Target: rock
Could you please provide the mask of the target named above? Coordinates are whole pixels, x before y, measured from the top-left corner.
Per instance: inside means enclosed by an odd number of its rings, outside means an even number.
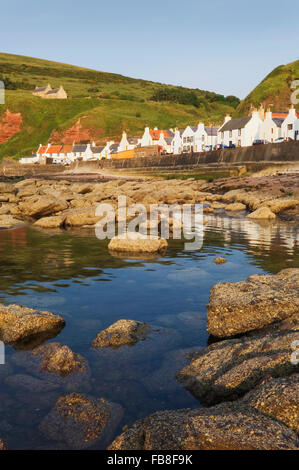
[[[243,395],[251,390],[268,376],[279,377],[287,376],[295,372],[297,367],[291,361],[291,356],[293,352],[291,345],[298,338],[299,328],[298,312],[291,323],[289,319],[282,323],[280,329],[275,324],[261,332],[237,339],[226,340],[211,345],[194,355],[188,366],[179,371],[176,376],[180,383],[188,390],[203,404],[209,406],[222,401],[233,400]]]
[[[168,411],[159,411],[150,416],[136,422],[128,428],[109,445],[108,450],[155,450],[159,451],[202,450],[260,450],[299,449],[299,444],[296,434],[283,424],[277,422],[253,409],[235,403],[229,404],[225,403],[208,409],[188,409]]]
[[[299,374],[295,374],[284,378],[267,378],[257,387],[244,396],[243,402],[248,405],[254,408],[258,411],[279,421],[285,424],[299,435]]]
[[[65,220],[65,225],[70,226],[75,226],[94,225],[102,218],[96,215],[96,207],[90,206],[88,207],[70,209],[64,213],[66,217]]]
[[[136,232],[132,232],[125,237],[127,238],[122,238],[119,236],[114,237],[110,242],[108,246],[109,250],[118,252],[127,253],[131,253],[135,252],[140,253],[160,253],[162,254],[166,251],[168,244],[166,240],[162,238],[151,238]]]
[[[35,393],[43,393],[51,391],[59,388],[58,384],[54,384],[31,376],[26,374],[15,374],[17,375],[10,376],[5,379],[4,382],[7,385],[18,390],[22,390],[29,391]]]
[[[44,228],[57,228],[61,227],[64,223],[65,219],[65,216],[61,215],[62,216],[56,216],[44,217],[36,221],[34,225]]]
[[[38,218],[49,215],[67,209],[68,207],[66,200],[57,198],[53,196],[35,196],[26,198],[26,200],[18,205],[18,207],[22,214],[29,217]]]
[[[61,396],[57,401],[55,406],[52,410],[44,419],[39,426],[40,430],[48,439],[65,442],[70,448],[77,449],[81,449],[89,447],[96,444],[98,448],[104,447],[112,437],[123,416],[123,410],[121,406],[117,404],[109,402],[102,398],[96,399],[77,393]]]
[[[210,334],[217,337],[228,337],[263,327],[270,324],[287,318],[299,311],[299,298],[298,294],[299,282],[299,268],[282,269],[277,275],[254,275],[249,277],[247,281],[235,283],[223,283],[215,285],[210,292],[210,300],[207,306],[207,329]]]
[[[65,326],[65,320],[60,316],[47,311],[38,311],[27,307],[15,305],[10,305],[6,306],[0,303],[0,339],[6,343],[12,343],[21,346],[19,343],[24,344],[28,343],[41,336],[50,337],[57,334]]]
[[[214,259],[214,263],[217,264],[223,264],[227,262],[227,260],[223,257],[217,257]]]
[[[13,184],[0,182],[0,194],[6,194],[4,193],[13,194],[15,193],[15,186]]]
[[[228,211],[239,211],[246,210],[246,206],[245,204],[236,202],[236,203],[229,204],[225,206],[225,210]]]
[[[299,205],[299,199],[293,198],[280,198],[267,202],[267,206],[269,206],[270,210],[275,214],[282,212],[285,210],[292,209]]]
[[[268,207],[264,206],[262,207],[260,207],[253,212],[247,215],[248,218],[255,219],[273,219],[276,217],[275,215]]]
[[[23,223],[21,220],[15,218],[11,215],[10,215],[4,214],[6,215],[0,215],[0,228],[10,228],[19,225]]]
[[[18,367],[23,367],[31,374],[35,374],[47,387],[47,384],[67,390],[79,390],[89,391],[90,387],[90,380],[91,372],[87,360],[79,354],[75,353],[67,346],[57,342],[53,342],[38,347],[30,351],[17,352],[11,359]]]
[[[3,440],[0,438],[0,450],[8,450],[8,448]]]
[[[96,348],[101,347],[112,347],[117,348],[126,345],[131,346],[135,345],[139,341],[145,339],[147,333],[150,331],[151,327],[146,323],[137,321],[129,320],[120,320],[118,321],[99,333],[93,341],[92,346]]]

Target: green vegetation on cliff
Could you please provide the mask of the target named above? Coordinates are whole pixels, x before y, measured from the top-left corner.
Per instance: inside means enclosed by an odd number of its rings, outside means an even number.
[[[188,124],[196,124],[200,119],[208,124],[221,124],[225,113],[233,113],[239,102],[238,98],[230,96],[226,98],[222,95],[197,89],[190,89],[146,81],[54,62],[27,57],[0,53],[0,79],[6,83],[6,103],[0,107],[0,120],[7,108],[14,113],[21,112],[23,120],[21,131],[9,139],[6,143],[0,144],[0,160],[4,157],[17,157],[29,155],[42,143],[46,143],[53,133],[57,135],[74,125],[79,119],[83,128],[88,128],[96,141],[103,142],[109,138],[119,139],[122,130],[126,129],[129,135],[140,135],[147,124],[152,127],[157,126],[164,128],[175,127],[182,127]],[[49,82],[53,88],[63,85],[68,94],[68,100],[46,100],[33,96],[32,92],[36,85],[45,87]]]
[[[258,106],[262,103],[266,107],[272,105],[273,110],[279,111],[283,111],[288,109],[291,103],[291,95],[294,90],[291,89],[291,85],[294,80],[299,80],[299,60],[285,65],[281,65],[276,68],[269,74],[265,78],[240,104],[237,109],[235,114],[239,116],[247,115],[251,105]]]

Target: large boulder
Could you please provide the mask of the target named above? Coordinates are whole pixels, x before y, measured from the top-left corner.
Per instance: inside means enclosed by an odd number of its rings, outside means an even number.
[[[12,343],[18,345],[25,344],[35,340],[37,338],[42,338],[54,336],[64,327],[65,323],[64,318],[47,311],[38,311],[27,307],[16,305],[10,305],[6,306],[0,303],[0,340],[6,343]]]
[[[45,196],[35,196],[27,198],[24,202],[21,202],[18,206],[19,210],[23,215],[35,218],[40,218],[64,210],[68,208],[68,204],[66,200],[57,198],[53,196]]]
[[[13,184],[9,183],[0,182],[0,194],[8,194],[6,193],[14,194],[15,192],[15,186]]]
[[[93,341],[92,346],[96,348],[101,347],[112,347],[116,348],[124,345],[131,346],[135,345],[139,341],[145,339],[147,333],[150,331],[151,327],[146,323],[138,321],[128,320],[120,320],[118,321],[99,333]]]
[[[277,275],[254,275],[249,277],[247,281],[235,283],[223,283],[215,285],[210,292],[210,300],[207,306],[207,329],[210,334],[217,337],[227,337],[246,332],[251,330],[258,329],[270,324],[287,318],[299,311],[299,268],[282,269]]]
[[[278,325],[273,325],[258,333],[237,339],[231,339],[212,344],[193,356],[189,364],[176,374],[177,380],[203,404],[209,406],[223,401],[236,399],[250,391],[268,376],[281,377],[287,376],[295,372],[298,367],[291,360],[293,352],[292,345],[298,339],[299,329],[298,313],[293,317]]]
[[[151,238],[148,236],[138,233],[130,233],[124,238],[120,236],[113,237],[107,248],[113,252],[132,253],[159,253],[163,254],[166,250],[168,244],[166,240],[162,238]]]
[[[188,409],[169,411],[159,411],[150,416],[136,422],[130,426],[119,436],[113,441],[107,450],[155,450],[159,451],[202,450],[279,450],[294,449],[298,450],[299,444],[296,434],[283,424],[259,413],[254,409],[234,403],[230,404],[225,403],[208,409]]]
[[[225,210],[228,211],[241,211],[246,210],[246,205],[242,203],[236,202],[237,203],[232,203],[225,206]]]
[[[250,392],[243,398],[243,402],[264,414],[269,416],[285,424],[299,435],[299,374],[294,374],[288,377],[278,378],[267,378],[257,387]]]
[[[90,206],[86,207],[70,209],[64,213],[65,217],[65,225],[70,226],[93,226],[102,218],[96,215],[96,206]]]
[[[49,414],[44,418],[39,427],[42,433],[49,439],[65,443],[69,448],[76,449],[81,449],[96,445],[99,448],[104,448],[112,437],[123,416],[123,408],[118,404],[112,403],[102,398],[96,399],[77,393],[61,396],[57,401],[55,406]]]

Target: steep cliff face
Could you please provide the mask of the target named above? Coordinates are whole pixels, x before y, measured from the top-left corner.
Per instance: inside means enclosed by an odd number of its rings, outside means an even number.
[[[11,137],[20,132],[22,123],[23,121],[21,113],[13,113],[8,110],[10,109],[7,109],[2,117],[0,117],[0,144],[2,144],[8,141]]]
[[[74,125],[63,131],[58,131],[56,130],[52,132],[50,139],[51,142],[58,142],[64,144],[68,144],[77,143],[85,141],[97,141],[102,138],[103,138],[104,134],[104,130],[99,128],[100,129],[95,129],[91,127],[83,127],[82,123],[80,118]]]

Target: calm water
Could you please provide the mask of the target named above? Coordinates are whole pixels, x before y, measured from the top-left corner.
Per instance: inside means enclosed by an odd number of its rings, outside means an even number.
[[[107,242],[97,240],[92,232],[46,232],[29,227],[0,231],[0,302],[21,304],[58,313],[66,318],[66,326],[59,335],[51,340],[66,344],[88,359],[92,375],[89,383],[82,386],[82,391],[96,397],[102,396],[123,406],[125,414],[115,436],[120,432],[121,427],[160,409],[166,409],[198,406],[198,402],[175,381],[173,372],[184,365],[182,349],[206,346],[209,338],[206,329],[206,305],[211,287],[218,282],[243,280],[253,273],[275,273],[285,267],[299,267],[299,231],[295,224],[275,221],[263,224],[246,220],[242,217],[225,217],[220,215],[208,217],[203,247],[200,251],[186,252],[182,241],[170,241],[166,256],[152,260],[118,259],[107,252]],[[0,436],[6,439],[11,448],[55,448],[58,444],[49,440],[39,432],[38,425],[53,406],[58,396],[65,393],[65,389],[39,393],[7,384],[6,379],[18,373],[31,374],[29,365],[16,364],[16,354],[23,354],[6,347],[6,366],[0,366]],[[167,329],[163,335],[157,335],[131,348],[94,352],[89,345],[99,331],[121,318],[141,320]],[[213,263],[214,256],[225,256],[227,263],[219,266]]]

